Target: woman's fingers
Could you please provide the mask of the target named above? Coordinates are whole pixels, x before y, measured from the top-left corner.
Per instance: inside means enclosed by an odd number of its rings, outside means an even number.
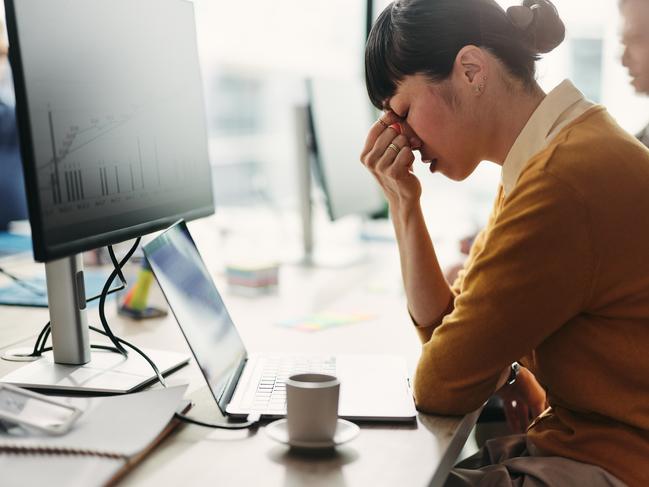
[[[400,179],[403,177],[408,176],[411,172],[412,166],[415,160],[414,154],[409,146],[404,146],[395,160],[391,170],[390,174],[393,179]]]
[[[382,142],[380,146],[377,143],[377,153],[380,151],[379,147],[386,146],[382,153],[378,158],[375,168],[377,172],[385,173],[389,167],[391,167],[404,149],[409,150],[406,137],[399,135],[386,142],[388,144],[384,144],[385,141],[380,141]]]
[[[541,400],[543,401],[538,401],[530,408],[530,412],[533,419],[541,415],[547,408],[545,399]]]
[[[393,112],[387,111],[372,125],[369,132],[360,158],[363,163],[367,165],[366,158],[375,145],[380,136],[386,132],[392,133],[392,137],[396,136],[396,131],[394,128],[387,130],[392,124],[396,123],[399,119]]]
[[[416,177],[412,172],[412,165],[415,159],[407,137],[401,134],[402,127],[397,122],[401,119],[391,112],[385,114],[371,129],[367,139],[365,147],[361,156],[361,161],[370,171],[377,180],[388,199],[398,196],[400,201],[413,201],[421,197],[421,187]]]
[[[393,159],[401,148],[402,147],[407,144],[407,139],[402,136],[397,136],[396,132],[392,128],[388,128],[378,137],[373,147],[366,156],[363,162],[370,170],[375,170],[377,166],[384,161],[384,158]],[[394,148],[390,148],[390,144],[394,144]]]
[[[403,146],[390,165],[377,171],[382,173],[390,180],[398,184],[406,178],[412,177],[411,168],[415,158],[413,153],[408,146]]]

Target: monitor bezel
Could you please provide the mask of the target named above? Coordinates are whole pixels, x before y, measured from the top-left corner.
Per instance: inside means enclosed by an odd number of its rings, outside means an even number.
[[[18,129],[21,155],[31,230],[34,259],[39,262],[46,262],[66,257],[103,246],[115,244],[166,228],[180,219],[189,221],[211,215],[215,211],[213,194],[210,190],[210,201],[208,205],[185,212],[167,216],[146,222],[82,238],[78,238],[61,244],[47,246],[41,212],[41,205],[36,168],[36,163],[29,111],[29,103],[25,83],[14,0],[4,0],[9,48],[8,55],[13,77],[16,103],[16,117]]]

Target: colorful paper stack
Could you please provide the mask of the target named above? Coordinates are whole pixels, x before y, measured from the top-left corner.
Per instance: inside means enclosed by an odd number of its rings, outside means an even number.
[[[237,293],[247,295],[256,295],[274,292],[277,290],[279,273],[277,264],[247,265],[230,264],[226,266],[226,280],[231,291]]]
[[[364,313],[323,312],[295,319],[289,320],[277,323],[278,326],[306,332],[313,332],[335,327],[371,320],[377,317],[375,315]]]

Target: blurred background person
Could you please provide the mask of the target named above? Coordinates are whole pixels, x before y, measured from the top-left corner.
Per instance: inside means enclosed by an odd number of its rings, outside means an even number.
[[[25,190],[15,114],[15,102],[13,94],[13,85],[10,66],[8,60],[8,45],[4,25],[0,24],[0,231],[6,231],[10,221],[27,219],[28,215]]]
[[[620,10],[623,24],[622,29],[622,42],[624,49],[621,63],[628,69],[632,84],[638,94],[649,94],[649,0],[620,0]],[[649,124],[636,136],[649,148]]]

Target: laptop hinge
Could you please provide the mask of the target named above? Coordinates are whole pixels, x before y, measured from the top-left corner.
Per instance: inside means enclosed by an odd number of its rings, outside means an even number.
[[[234,394],[234,392],[242,374],[245,366],[248,360],[247,352],[246,354],[239,363],[223,391],[221,395],[218,399],[218,403],[222,410],[225,411],[227,406],[230,402]]]

